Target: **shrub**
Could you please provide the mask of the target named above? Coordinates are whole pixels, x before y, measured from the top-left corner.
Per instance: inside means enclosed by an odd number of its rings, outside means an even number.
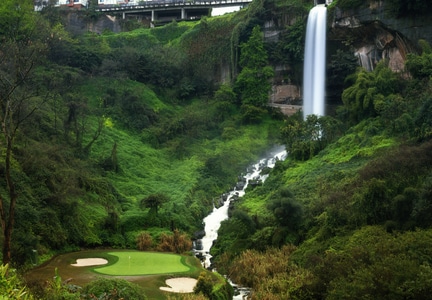
[[[22,283],[17,274],[15,269],[11,269],[8,264],[4,265],[0,265],[0,299],[6,299],[10,300],[17,299],[24,300],[31,299],[35,298],[30,294],[28,290]]]
[[[137,246],[138,250],[145,251],[151,249],[151,248],[153,244],[153,240],[150,234],[146,232],[141,232],[137,237]]]
[[[143,300],[147,299],[143,291],[139,286],[122,279],[114,279],[100,278],[90,283],[83,288],[82,299],[89,299],[112,300],[128,299],[131,300]]]
[[[78,286],[70,284],[66,282],[63,282],[61,277],[58,273],[57,267],[55,270],[55,274],[53,277],[53,279],[47,282],[47,286],[44,287],[43,291],[43,295],[42,299],[51,300],[75,300],[80,299],[80,295],[79,290],[82,289]]]
[[[160,251],[180,253],[191,250],[192,248],[192,242],[190,238],[190,237],[176,229],[172,234],[163,233],[160,237],[160,241],[158,247]]]
[[[210,297],[211,294],[213,289],[213,284],[211,276],[205,272],[201,272],[196,285],[194,288],[194,293],[199,294],[197,293],[201,293],[207,297]]]

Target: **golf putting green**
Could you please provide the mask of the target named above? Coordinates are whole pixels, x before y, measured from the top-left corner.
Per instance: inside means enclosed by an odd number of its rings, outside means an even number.
[[[101,267],[96,267],[93,269],[95,272],[107,275],[129,276],[136,275],[145,275],[187,272],[191,268],[183,263],[181,255],[164,253],[148,252],[137,252],[109,252],[108,254],[118,257],[118,261],[116,263]]]

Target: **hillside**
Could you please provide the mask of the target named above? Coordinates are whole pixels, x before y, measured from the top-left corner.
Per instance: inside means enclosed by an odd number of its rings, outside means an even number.
[[[280,142],[278,130],[284,119],[281,114],[258,103],[242,107],[241,88],[234,92],[229,83],[222,84],[220,65],[235,75],[241,43],[247,43],[252,29],[247,26],[233,30],[241,22],[250,22],[246,13],[178,24],[174,22],[159,28],[143,28],[117,34],[107,31],[100,35],[95,34],[73,35],[65,29],[60,11],[50,8],[37,14],[33,11],[30,1],[23,0],[19,9],[15,9],[14,0],[0,3],[1,35],[3,42],[0,49],[1,69],[2,169],[0,207],[2,230],[2,261],[24,271],[61,253],[102,247],[175,252],[189,252],[192,238],[203,229],[202,219],[213,209],[213,199],[230,189],[235,183],[238,174],[270,147]],[[209,273],[208,278],[216,285],[212,293],[226,297],[231,293],[224,278]],[[45,286],[43,279],[39,284],[31,283],[37,298],[61,297]],[[8,278],[7,265],[0,280],[11,283],[10,296],[20,290],[13,288],[14,278]],[[69,294],[69,285],[59,285],[57,292]],[[224,34],[235,30],[237,38]],[[179,247],[178,239],[185,242]]]

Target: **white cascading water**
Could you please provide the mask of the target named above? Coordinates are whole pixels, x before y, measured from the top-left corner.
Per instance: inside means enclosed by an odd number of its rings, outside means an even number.
[[[258,162],[248,169],[248,173],[244,177],[246,180],[245,185],[240,189],[235,189],[228,193],[227,199],[221,207],[217,208],[215,207],[213,210],[203,221],[205,225],[204,230],[206,235],[201,239],[202,245],[202,250],[195,250],[196,254],[201,254],[204,258],[203,266],[207,268],[211,267],[211,260],[210,250],[214,242],[217,238],[219,229],[222,221],[228,219],[228,212],[230,204],[233,201],[238,197],[243,196],[248,185],[251,180],[259,180],[263,183],[268,176],[267,174],[263,175],[260,174],[264,167],[273,168],[277,160],[285,160],[287,153],[284,146],[280,146],[271,151],[270,152],[268,157],[262,159]],[[233,299],[243,299],[241,294]]]
[[[374,61],[379,59],[377,56],[376,49],[375,51],[375,46],[364,46],[360,48],[353,54],[358,58],[359,62],[359,65],[367,70],[368,72],[373,71],[374,67]]]
[[[313,7],[309,14],[307,24],[305,50],[305,56],[303,80],[303,112],[304,120],[309,115],[313,114],[320,116],[324,116],[325,112],[325,74],[326,52],[326,34],[327,8],[323,5]]]

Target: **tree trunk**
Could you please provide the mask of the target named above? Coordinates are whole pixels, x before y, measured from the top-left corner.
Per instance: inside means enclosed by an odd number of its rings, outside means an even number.
[[[13,138],[5,133],[7,144],[5,162],[5,176],[9,193],[10,201],[9,207],[9,211],[7,217],[4,213],[4,208],[5,207],[1,206],[1,221],[3,232],[4,239],[3,244],[3,264],[8,264],[11,260],[11,245],[12,233],[14,225],[15,219],[15,209],[17,197],[14,184],[11,177],[11,166],[12,144]]]
[[[3,247],[3,251],[2,249],[3,256],[2,263],[5,265],[10,263],[11,261],[11,243],[12,231],[10,227],[8,225],[7,228],[4,229],[3,234],[4,238]]]

